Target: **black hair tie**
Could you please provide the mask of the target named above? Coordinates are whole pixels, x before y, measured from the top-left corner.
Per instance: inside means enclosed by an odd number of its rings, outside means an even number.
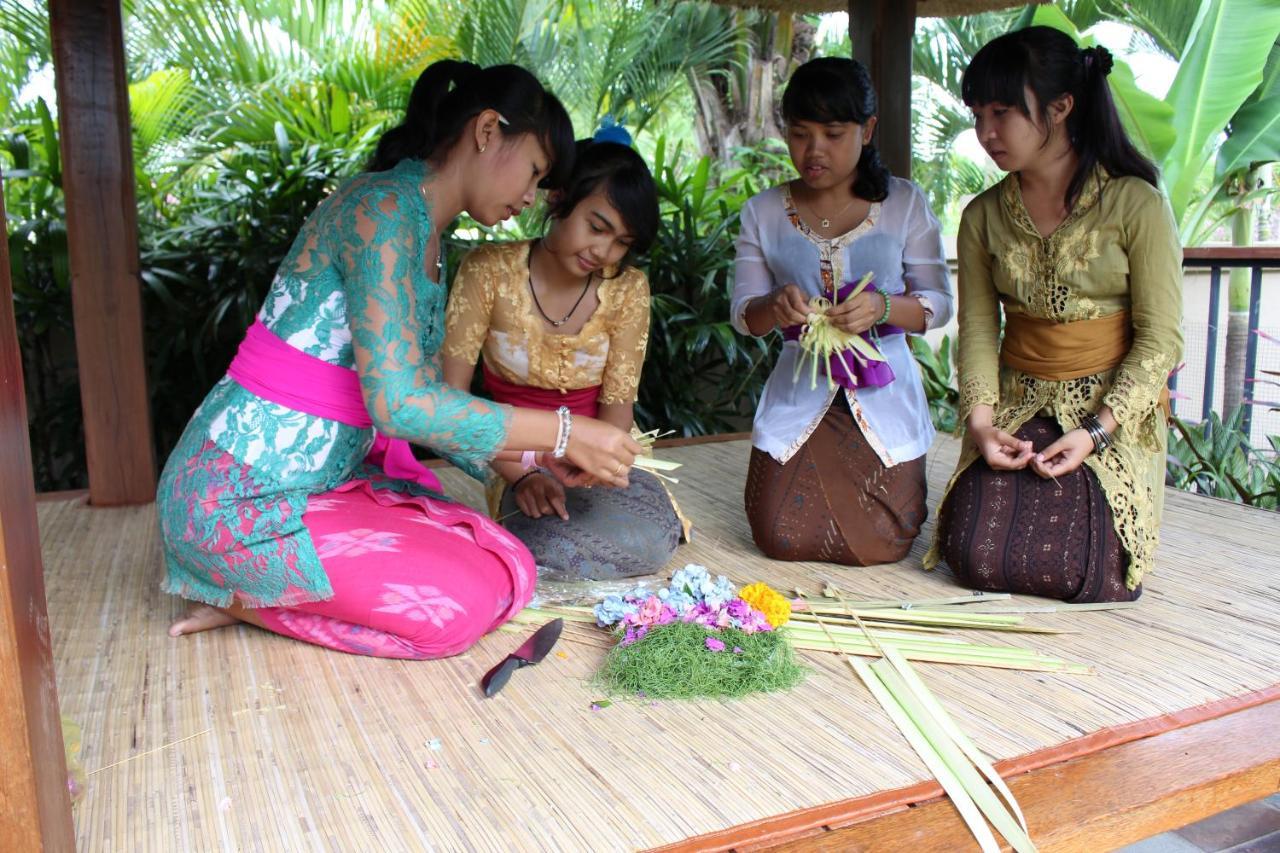
[[[1108,76],[1114,66],[1113,56],[1107,48],[1101,46],[1085,48],[1082,52],[1084,66],[1087,71],[1096,66],[1098,72],[1103,76]]]

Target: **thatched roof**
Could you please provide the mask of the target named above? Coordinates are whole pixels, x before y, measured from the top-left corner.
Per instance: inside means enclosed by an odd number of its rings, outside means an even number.
[[[916,0],[916,17],[953,17],[1026,5],[1027,0],[1012,2],[1008,0]],[[719,4],[803,13],[816,13],[848,11],[848,0],[713,0]]]

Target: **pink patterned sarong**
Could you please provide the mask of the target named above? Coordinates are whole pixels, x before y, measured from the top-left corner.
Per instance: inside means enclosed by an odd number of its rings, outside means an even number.
[[[394,480],[408,480],[441,494],[440,481],[414,458],[406,441],[378,436],[366,462],[381,466],[384,475],[355,478],[330,491],[310,496],[302,520],[332,588],[332,598],[293,605],[258,607],[254,612],[268,629],[279,634],[345,652],[383,657],[421,659],[458,654],[521,610],[532,597],[537,574],[533,558],[522,543],[488,517],[465,506],[395,488]],[[258,321],[250,328],[227,374],[255,395],[296,410],[363,428],[371,426],[355,371],[317,359],[287,344]],[[208,443],[201,454],[205,467],[222,468],[227,479],[235,479],[236,459]],[[227,560],[242,559],[228,530],[226,534]]]

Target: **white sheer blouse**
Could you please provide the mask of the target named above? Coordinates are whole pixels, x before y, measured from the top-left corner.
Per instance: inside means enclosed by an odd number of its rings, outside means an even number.
[[[920,188],[909,181],[891,177],[887,199],[872,204],[868,217],[850,232],[827,239],[813,232],[798,216],[787,185],[776,186],[753,197],[742,209],[740,234],[736,246],[736,276],[731,306],[733,326],[748,335],[744,315],[748,301],[795,282],[808,297],[821,294],[825,284],[853,281],[872,270],[876,286],[891,294],[910,294],[927,302],[932,313],[930,328],[945,326],[953,314],[953,296],[938,222]],[[880,348],[897,377],[887,385],[843,392],[863,433],[886,467],[914,459],[926,453],[935,435],[918,369],[904,335],[882,336]],[[840,389],[829,389],[821,369],[816,388],[811,388],[809,365],[805,363],[797,378],[798,343],[789,341],[785,345],[765,388],[754,419],[753,444],[785,464],[812,434]]]

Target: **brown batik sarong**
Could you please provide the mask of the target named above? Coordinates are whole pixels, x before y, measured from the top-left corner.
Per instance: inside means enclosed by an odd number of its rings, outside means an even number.
[[[745,489],[746,512],[755,543],[767,557],[791,561],[820,561],[859,566],[896,562],[906,556],[926,516],[925,456],[886,469],[855,423],[843,394],[839,394],[809,439],[786,464],[780,464],[768,454],[753,447]]]
[[[979,458],[960,474],[944,502],[939,518],[939,552],[960,583],[973,589],[1037,595],[1072,602],[1130,601],[1140,597],[1141,587],[1129,591],[1124,582],[1128,559],[1115,532],[1111,510],[1096,476],[1083,465],[1055,481],[1039,477],[1033,470],[995,471]],[[1062,431],[1052,418],[1036,417],[1016,432],[1018,439],[1031,441],[1037,453],[1062,436]]]

